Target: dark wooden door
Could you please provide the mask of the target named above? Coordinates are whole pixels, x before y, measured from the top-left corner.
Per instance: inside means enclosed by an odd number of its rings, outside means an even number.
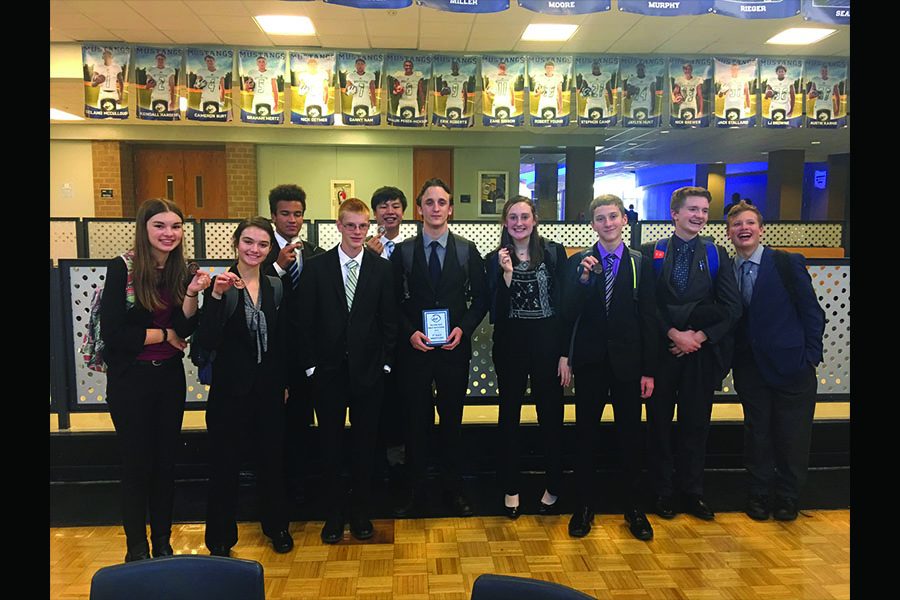
[[[451,190],[454,190],[453,175],[453,150],[440,148],[413,148],[413,189],[414,219],[422,220],[421,212],[415,204],[414,199],[426,180],[437,177],[441,179],[449,185]],[[454,195],[454,204],[458,201]]]
[[[225,156],[224,148],[196,148],[148,147],[135,148],[134,155],[134,171],[135,197],[138,205],[146,199],[158,197],[170,199],[180,207],[188,219],[227,219],[227,194]]]

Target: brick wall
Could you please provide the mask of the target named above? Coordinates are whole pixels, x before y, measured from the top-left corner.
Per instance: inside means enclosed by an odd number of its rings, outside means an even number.
[[[122,187],[120,142],[110,141],[92,141],[92,150],[95,217],[123,217],[122,202]],[[100,188],[108,188],[113,190],[113,198],[100,198]]]
[[[257,172],[256,149],[254,144],[246,143],[228,143],[226,147],[226,164],[227,188],[228,218],[243,218],[258,214],[257,185]]]

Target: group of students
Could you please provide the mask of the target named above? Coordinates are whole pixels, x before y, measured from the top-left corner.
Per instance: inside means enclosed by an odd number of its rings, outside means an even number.
[[[762,247],[763,219],[757,208],[741,202],[728,213],[728,234],[737,252],[735,259],[700,233],[708,219],[711,196],[703,187],[683,187],[672,193],[671,206],[675,234],[634,251],[621,238],[629,217],[620,198],[605,194],[591,201],[588,212],[599,241],[570,258],[561,244],[539,236],[536,204],[520,195],[504,203],[499,247],[482,259],[474,243],[448,230],[454,199],[446,182],[430,178],[415,199],[423,217],[420,234],[401,240],[399,229],[408,201],[399,188],[379,188],[368,205],[355,197],[341,203],[336,225],[342,241],[327,252],[300,238],[307,197],[297,185],[279,185],[270,192],[271,223],[260,216],[244,220],[233,234],[236,262],[224,274],[188,273],[182,249],[183,214],[172,201],[146,200],[138,210],[134,249],[109,263],[101,308],[101,330],[108,370],[108,403],[122,448],[126,562],[150,557],[145,515],[149,506],[153,556],[169,556],[175,458],[185,401],[183,354],[188,339],[215,353],[206,416],[210,445],[206,543],[212,555],[228,556],[237,539],[236,514],[241,438],[250,438],[257,451],[262,528],[277,552],[290,552],[288,486],[296,490],[302,444],[315,409],[323,461],[324,543],[341,541],[346,523],[357,540],[374,536],[369,510],[379,428],[393,430],[389,439],[404,442],[408,481],[394,514],[399,518],[422,514],[429,441],[436,405],[443,500],[458,517],[474,514],[463,487],[462,416],[468,382],[472,334],[489,311],[493,329],[493,357],[500,395],[498,472],[506,515],[520,516],[519,417],[529,383],[544,444],[545,486],[537,511],[555,513],[562,490],[563,388],[576,381],[576,509],[567,527],[574,538],[588,535],[598,494],[594,460],[601,416],[611,402],[627,486],[625,520],[636,539],[651,540],[654,531],[641,506],[642,404],[646,402],[648,466],[657,516],[671,520],[680,510],[710,521],[715,515],[703,499],[703,469],[714,393],[730,368],[745,413],[745,457],[750,480],[746,513],[754,519],[794,520],[807,466],[825,319],[801,256]],[[349,408],[351,494],[341,481],[343,434]],[[446,310],[446,340],[431,340],[423,317]],[[373,211],[380,235],[367,236]],[[678,404],[678,433],[673,440],[672,421]]]

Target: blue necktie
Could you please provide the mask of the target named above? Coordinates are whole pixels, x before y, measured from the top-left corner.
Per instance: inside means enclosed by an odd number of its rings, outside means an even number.
[[[683,294],[687,288],[690,268],[690,258],[689,245],[686,243],[680,246],[677,250],[674,267],[672,275],[674,285],[679,295]]]
[[[437,251],[439,244],[437,240],[430,242],[431,250],[428,267],[429,267],[429,273],[432,285],[436,292],[441,276],[441,266]]]
[[[389,259],[394,249],[395,245],[394,241],[388,240],[387,240],[385,244],[385,248],[387,249],[387,254]]]
[[[745,307],[749,306],[751,301],[753,290],[753,284],[751,276],[751,262],[748,260],[741,265],[741,291],[743,302]]]
[[[297,260],[295,259],[289,264],[288,269],[288,273],[290,274],[292,289],[297,290],[300,274],[300,270],[298,267]]]

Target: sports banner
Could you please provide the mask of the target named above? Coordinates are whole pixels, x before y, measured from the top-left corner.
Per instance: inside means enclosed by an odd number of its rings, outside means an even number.
[[[527,65],[529,88],[529,103],[530,125],[537,127],[564,127],[569,125],[571,108],[571,94],[570,85],[572,77],[572,57],[559,55],[529,55]]]
[[[800,14],[800,0],[714,0],[713,12],[721,15],[746,19],[764,19],[787,18]]]
[[[847,84],[847,64],[846,60],[827,61],[807,59],[804,64],[804,75],[803,79],[806,92],[806,126],[813,128],[832,128],[845,127],[847,123],[847,108],[849,98]]]
[[[611,7],[611,0],[518,0],[518,5],[528,10],[544,14],[563,15],[585,14],[609,11]]]
[[[802,12],[804,19],[811,20],[824,23],[846,25],[850,25],[850,10],[851,0],[802,0]]]
[[[580,127],[608,127],[616,125],[619,111],[618,96],[619,70],[619,61],[618,57],[600,56],[575,56],[575,73],[577,122]]]
[[[803,70],[803,59],[789,58],[776,59],[770,58],[759,59],[762,125],[768,128],[796,128],[802,126],[802,104],[801,81]]]
[[[381,86],[381,79],[384,60],[384,54],[364,54],[343,52],[338,54],[338,77],[341,90],[341,104],[342,120],[345,125],[357,126],[361,125],[376,126],[381,124],[380,98],[382,93]]]
[[[301,125],[334,125],[334,77],[337,55],[333,52],[290,52],[291,80],[292,94],[291,123]]]
[[[367,9],[396,9],[405,8],[411,6],[413,0],[322,0],[327,3],[356,8]]]
[[[522,55],[481,55],[481,67],[483,83],[482,108],[483,125],[491,127],[507,126],[518,127],[524,125],[524,94],[526,57]]]
[[[127,119],[129,115],[128,102],[128,77],[131,48],[127,46],[84,44],[82,48],[83,63],[84,95],[84,110],[86,118],[101,119],[111,118],[120,119]]]
[[[722,128],[743,128],[756,126],[757,117],[757,93],[758,89],[757,68],[758,59],[746,59],[714,58],[716,103],[715,104],[716,126]]]
[[[715,106],[710,102],[713,70],[713,60],[708,58],[697,58],[685,59],[672,56],[669,60],[670,98],[670,125],[674,128],[687,128],[708,127],[710,122],[709,111]]]
[[[233,60],[234,53],[233,49],[203,48],[188,48],[186,68],[187,78],[187,96],[188,102],[186,116],[187,120],[224,122],[231,121]]]
[[[662,97],[666,67],[666,62],[665,58],[641,57],[621,57],[620,62],[620,75],[622,80],[623,100],[623,112],[622,125],[628,127],[659,127],[661,119]]]
[[[649,0],[618,0],[617,4],[620,11],[651,16],[675,16],[707,14],[713,11],[713,0],[679,0],[671,1]]]
[[[258,50],[249,49],[238,51],[238,66],[241,85],[241,120],[248,123],[265,124],[282,124],[284,117],[284,79],[286,63],[284,51]]]
[[[428,83],[432,73],[432,55],[406,55],[390,54],[385,56],[386,87],[388,94],[388,102],[387,121],[388,125],[399,127],[427,127],[427,93]]]
[[[478,56],[436,55],[433,58],[434,100],[432,119],[433,124],[450,128],[465,128],[472,127],[474,123],[474,108],[476,93],[476,81],[478,66]]]
[[[447,12],[470,13],[491,13],[503,11],[509,8],[509,0],[417,0],[418,5],[427,7]]]
[[[169,121],[180,120],[179,95],[179,78],[182,71],[183,49],[149,47],[137,46],[135,50],[135,82],[138,95],[137,100],[137,115],[139,119]]]

